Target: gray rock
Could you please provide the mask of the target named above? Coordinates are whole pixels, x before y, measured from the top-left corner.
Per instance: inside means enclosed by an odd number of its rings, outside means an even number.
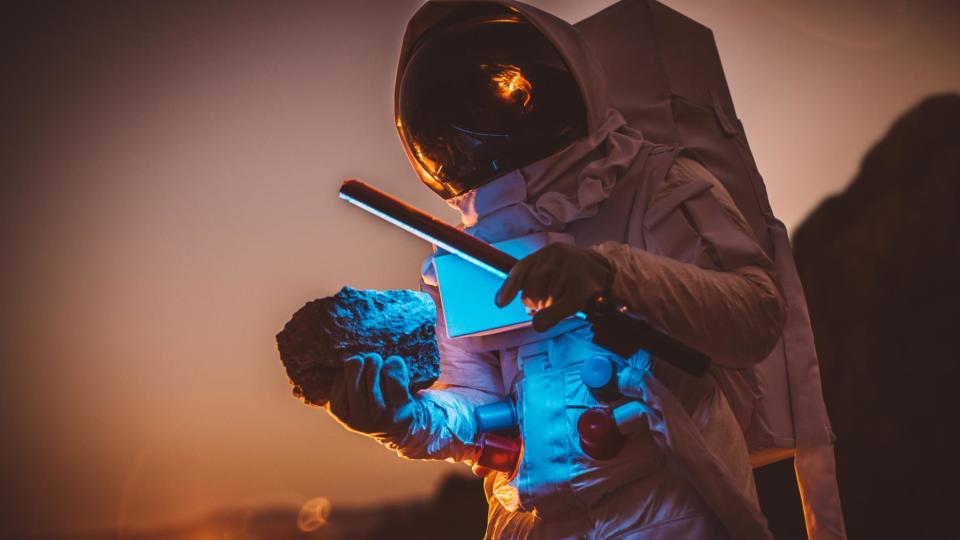
[[[294,395],[310,405],[324,406],[328,400],[334,377],[342,368],[343,360],[360,352],[375,352],[386,358],[395,354],[405,361],[411,379],[410,386],[411,392],[429,387],[439,377],[439,358],[435,336],[436,308],[431,298],[426,294],[409,290],[359,290],[345,286],[336,295],[311,301],[299,309],[276,337],[281,358],[293,387]]]

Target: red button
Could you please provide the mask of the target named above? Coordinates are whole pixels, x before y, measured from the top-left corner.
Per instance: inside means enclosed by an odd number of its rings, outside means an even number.
[[[610,409],[602,407],[595,407],[587,410],[581,414],[577,424],[581,447],[586,454],[595,459],[600,460],[610,459],[618,454],[623,445],[623,437],[617,426]]]
[[[522,447],[520,440],[484,432],[481,436],[477,445],[477,451],[476,464],[482,467],[511,474],[515,472],[519,461]]]

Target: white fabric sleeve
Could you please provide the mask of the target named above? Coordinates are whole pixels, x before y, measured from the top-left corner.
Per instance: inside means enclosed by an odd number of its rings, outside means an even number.
[[[419,405],[413,421],[405,436],[396,441],[384,441],[388,447],[397,451],[401,456],[411,459],[440,459],[455,462],[472,461],[475,454],[475,444],[478,432],[473,410],[478,406],[499,400],[498,396],[482,391],[460,387],[434,387],[420,392],[416,395]]]
[[[653,322],[674,337],[711,356],[718,365],[731,368],[744,368],[762,360],[776,344],[782,330],[785,316],[784,300],[777,285],[774,266],[756,241],[746,222],[719,181],[701,165],[689,158],[680,157],[669,172],[667,180],[654,196],[643,218],[647,249],[641,250],[616,242],[608,242],[595,247],[610,263],[614,273],[610,296]]]

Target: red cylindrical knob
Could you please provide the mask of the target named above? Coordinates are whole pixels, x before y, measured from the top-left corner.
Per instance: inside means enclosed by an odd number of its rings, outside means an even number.
[[[476,464],[489,469],[507,473],[512,475],[515,471],[519,462],[522,449],[520,439],[514,439],[490,433],[483,433],[477,444],[477,451]]]
[[[580,443],[584,453],[597,460],[603,460],[612,458],[619,452],[623,445],[623,436],[619,430],[610,409],[603,407],[590,408],[582,413],[578,421],[577,426],[580,437]]]

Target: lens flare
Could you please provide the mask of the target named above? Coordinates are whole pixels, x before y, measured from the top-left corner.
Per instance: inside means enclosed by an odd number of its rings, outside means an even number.
[[[310,499],[303,504],[299,512],[297,521],[298,529],[303,532],[309,532],[314,531],[326,525],[330,512],[331,504],[329,499],[321,496]]]

